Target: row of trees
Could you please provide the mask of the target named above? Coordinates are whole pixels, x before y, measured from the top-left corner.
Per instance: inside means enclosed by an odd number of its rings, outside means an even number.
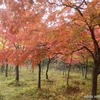
[[[56,56],[57,56],[57,59],[61,59],[61,58],[66,62],[70,63],[70,66],[74,63],[82,61],[82,58],[80,61],[78,58],[81,52],[84,52],[85,58],[84,57],[85,61],[87,56],[88,55],[92,57],[94,61],[94,65],[92,75],[92,86],[91,95],[94,97],[90,99],[92,100],[96,100],[95,96],[97,95],[97,78],[100,72],[100,46],[99,42],[100,30],[100,1],[98,0],[75,0],[77,1],[69,0],[37,0],[5,0],[5,2],[3,5],[6,7],[0,9],[0,38],[1,44],[0,57],[1,65],[3,60],[4,61],[8,64],[12,64],[16,65],[16,72],[18,75],[19,65],[26,65],[26,60],[30,60],[31,63],[33,68],[36,64],[39,66],[39,79],[41,79],[41,60],[42,62],[45,57],[51,58],[50,59]],[[78,59],[75,61],[73,60]]]
[[[66,63],[62,61],[64,60],[61,60],[57,61],[56,57],[52,57],[54,58],[49,59],[51,58],[46,58],[39,64],[41,65],[37,65],[41,68],[39,68],[39,72],[37,73],[39,77],[38,78],[38,87],[40,90],[41,86],[41,72],[43,75],[44,71],[44,67],[46,69],[45,72],[45,77],[47,80],[48,81],[52,82],[54,81],[50,80],[50,78],[48,74],[49,70],[51,69],[50,66],[55,66],[55,71],[58,70],[62,72],[63,73],[61,74],[66,76],[67,74],[67,80],[66,78],[67,82],[66,80],[67,87],[69,87],[69,85],[70,71],[71,73],[74,72],[81,72],[83,77],[86,79],[88,79],[87,75],[91,72],[91,68],[93,68],[89,66],[91,65],[90,62],[86,61],[87,62],[81,62],[83,63],[80,62],[76,64],[70,63]],[[0,70],[0,74],[5,73],[5,77],[8,77],[10,73],[12,73],[13,70],[16,74],[15,75],[15,79],[17,83],[18,83],[20,79],[20,75],[21,69],[22,66],[19,66],[16,70],[16,65],[15,67],[11,65],[9,65],[9,68],[7,63],[6,65],[4,61],[3,63]],[[29,70],[34,74],[33,68],[30,69],[31,66],[28,60],[27,62],[28,66],[27,67],[27,72],[29,68]],[[71,58],[71,62],[73,62],[72,60]]]

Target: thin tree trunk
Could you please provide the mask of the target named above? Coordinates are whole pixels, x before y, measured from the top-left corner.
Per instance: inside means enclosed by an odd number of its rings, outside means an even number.
[[[16,65],[16,80],[18,83],[19,79],[19,67],[20,66]]]
[[[48,76],[49,67],[50,63],[50,57],[48,60],[46,72],[46,79],[49,79]]]
[[[70,63],[68,71],[67,80],[67,86],[69,86],[69,79],[70,71],[72,63],[72,54],[71,56]]]
[[[6,64],[6,71],[5,76],[8,77],[8,64]]]
[[[81,68],[82,72],[82,76],[84,76],[84,68],[83,67]]]
[[[86,61],[85,72],[85,79],[87,79],[88,67],[88,58]]]
[[[87,79],[87,77],[88,67],[86,63],[86,67],[85,70],[86,68],[85,75],[85,79]]]
[[[3,73],[5,68],[5,65],[3,60],[2,62],[1,69],[1,73]]]
[[[6,71],[5,76],[8,77],[8,62],[7,64],[8,60],[6,58],[6,64],[7,62],[6,67]]]
[[[67,86],[69,86],[69,78],[71,66],[69,66],[67,78]]]
[[[65,74],[65,65],[63,65],[63,77]]]
[[[41,87],[41,61],[38,65],[39,69],[38,74],[38,89],[42,88]]]
[[[3,65],[1,65],[1,73],[3,73],[5,68],[5,66]]]

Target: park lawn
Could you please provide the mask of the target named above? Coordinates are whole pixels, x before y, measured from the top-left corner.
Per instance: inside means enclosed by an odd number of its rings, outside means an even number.
[[[45,77],[45,68],[43,69],[41,74],[42,80],[41,89],[37,89],[38,70],[37,66],[32,73],[32,71],[29,67],[28,69],[25,67],[21,67],[20,70],[20,80],[18,84],[15,80],[15,74],[14,70],[10,71],[9,71],[8,75],[9,73],[8,77],[5,77],[5,73],[0,74],[0,100],[90,100],[89,96],[91,92],[91,76],[89,73],[88,78],[89,79],[85,79],[81,74],[81,72],[75,72],[71,71],[70,76],[69,83],[69,87],[66,86],[66,81],[67,75],[63,75],[62,72],[62,71],[57,70],[54,68],[50,69],[49,74],[49,80],[46,80]],[[100,93],[100,77],[98,77],[98,96]]]

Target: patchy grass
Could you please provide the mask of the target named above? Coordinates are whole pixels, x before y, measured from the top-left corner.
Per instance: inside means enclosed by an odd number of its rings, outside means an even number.
[[[37,67],[32,73],[32,70],[30,68],[28,69],[24,67],[21,67],[20,70],[20,79],[19,83],[14,80],[15,78],[15,73],[13,69],[11,72],[9,68],[9,73],[8,77],[5,77],[4,73],[0,73],[0,100],[85,100],[85,99],[84,96],[90,95],[91,87],[91,75],[88,76],[89,79],[86,79],[82,77],[81,73],[73,72],[70,73],[69,86],[66,86],[66,80],[67,76],[63,76],[61,71],[56,70],[54,69],[50,69],[49,74],[49,78],[51,79],[47,80],[45,78],[45,67],[42,71],[42,76],[41,74],[42,80],[42,89],[37,89],[37,85],[38,71]],[[100,75],[98,78],[98,94],[100,94]],[[86,99],[86,100],[90,100],[91,99]]]

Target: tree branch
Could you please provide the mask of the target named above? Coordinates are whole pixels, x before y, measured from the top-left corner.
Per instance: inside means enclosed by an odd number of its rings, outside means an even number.
[[[94,55],[92,51],[87,47],[86,46],[82,46],[82,47],[72,52],[75,52],[79,51],[83,49],[85,49],[90,53],[94,60]]]
[[[94,54],[93,53],[88,47],[84,46],[83,46],[92,56],[94,60]]]

